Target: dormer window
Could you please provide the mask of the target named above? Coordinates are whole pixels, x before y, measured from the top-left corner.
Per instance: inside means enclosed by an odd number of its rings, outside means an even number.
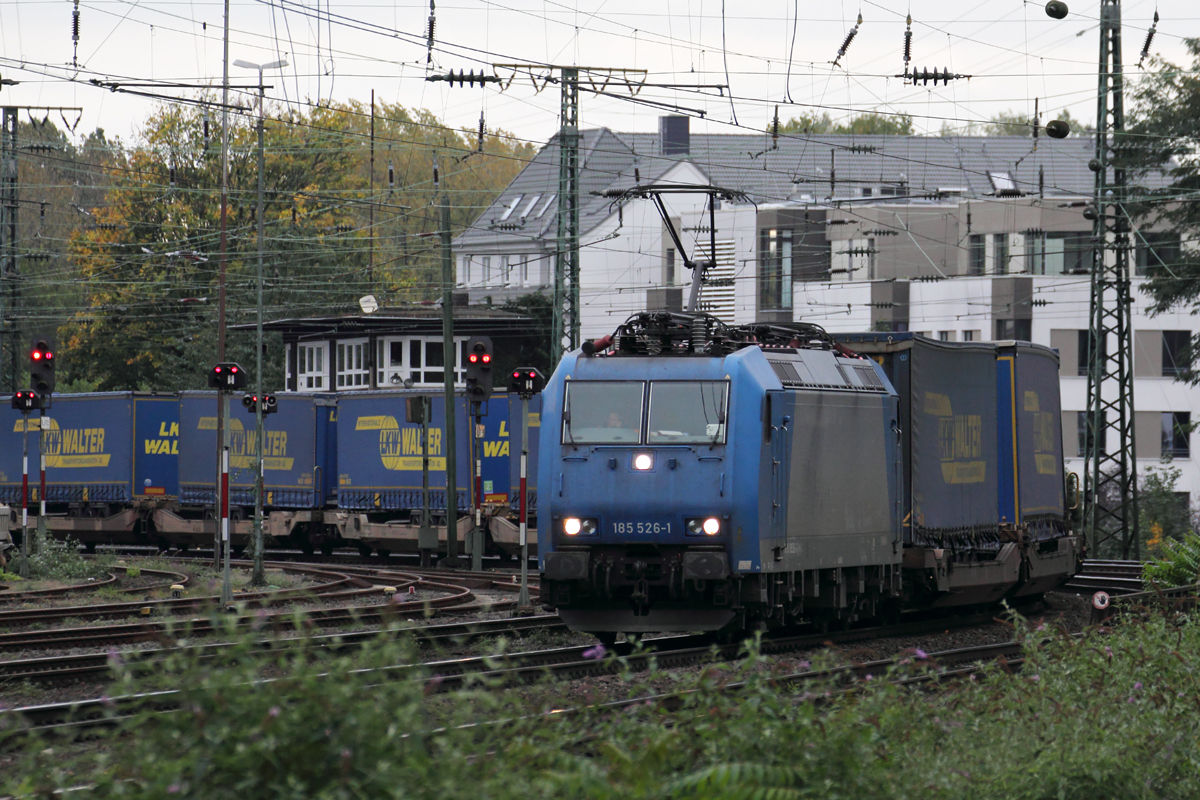
[[[1016,188],[1015,182],[1010,173],[1006,172],[988,172],[988,176],[993,188],[996,193],[1014,191]]]
[[[540,199],[542,195],[540,193],[532,196],[519,216],[523,220],[528,217],[532,210]]]
[[[499,219],[500,223],[508,220],[522,199],[523,195],[518,195],[513,199],[512,199]]]

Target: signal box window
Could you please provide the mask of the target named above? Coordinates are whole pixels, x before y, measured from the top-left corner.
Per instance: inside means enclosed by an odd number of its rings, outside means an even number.
[[[298,344],[298,352],[297,387],[298,391],[323,391],[327,389],[326,380],[327,373],[326,356],[327,344],[323,342],[318,344]]]
[[[1161,415],[1162,419],[1162,456],[1174,458],[1190,458],[1190,412],[1166,412]]]
[[[726,436],[727,383],[723,381],[679,382],[656,381],[651,383],[649,425],[647,442],[651,444],[723,444]]]
[[[370,378],[370,371],[368,347],[367,339],[338,342],[336,346],[337,359],[336,366],[336,384],[339,389],[369,388]]]
[[[570,381],[565,399],[562,444],[637,444],[641,442],[644,383],[631,381]]]

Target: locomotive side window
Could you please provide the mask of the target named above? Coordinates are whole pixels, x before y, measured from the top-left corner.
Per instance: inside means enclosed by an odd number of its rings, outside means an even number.
[[[572,381],[568,383],[564,409],[562,444],[639,444],[641,440],[644,383],[639,381]]]
[[[651,383],[648,444],[719,444],[725,442],[728,383],[724,381],[657,381]]]

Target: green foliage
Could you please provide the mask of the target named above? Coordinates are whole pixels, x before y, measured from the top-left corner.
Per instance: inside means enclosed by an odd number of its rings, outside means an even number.
[[[1129,212],[1138,220],[1138,229],[1151,227],[1178,235],[1184,244],[1177,253],[1172,247],[1164,264],[1151,260],[1146,273],[1151,277],[1143,289],[1152,300],[1151,313],[1164,313],[1200,303],[1200,256],[1195,247],[1194,232],[1200,224],[1200,204],[1189,201],[1200,187],[1200,163],[1195,159],[1196,121],[1200,116],[1200,39],[1184,39],[1192,60],[1191,66],[1183,67],[1158,58],[1151,59],[1149,67],[1133,88],[1125,135],[1122,149],[1134,180],[1166,179],[1168,185],[1161,188],[1135,187],[1130,195],[1141,200],[1128,205]],[[1191,369],[1184,378],[1193,383],[1200,382],[1200,374]]]
[[[1173,466],[1168,458],[1157,467],[1147,468],[1140,477],[1138,491],[1139,528],[1149,554],[1159,553],[1168,540],[1180,540],[1192,527],[1190,510],[1176,490],[1182,470]]]
[[[779,130],[780,134],[848,134],[871,135],[914,135],[914,130],[912,117],[904,114],[889,114],[867,113],[851,117],[844,121],[835,122],[826,111],[820,114],[806,113],[781,124]]]
[[[235,115],[230,131],[228,209],[224,234],[221,222],[221,154],[219,130],[201,106],[162,106],[147,120],[133,145],[118,152],[106,175],[111,188],[87,213],[88,224],[75,230],[69,247],[79,296],[70,318],[59,329],[61,363],[71,367],[66,377],[100,390],[173,390],[201,388],[217,352],[221,272],[225,275],[227,325],[253,324],[257,302],[258,251],[257,130],[253,117]],[[266,319],[358,312],[357,298],[373,293],[383,305],[433,298],[440,290],[438,222],[435,192],[452,192],[453,227],[467,226],[532,156],[533,147],[491,130],[480,153],[473,135],[445,127],[431,114],[384,103],[377,106],[373,127],[371,110],[355,102],[283,113],[269,108],[264,134],[263,305]],[[252,331],[230,331],[225,356],[253,371],[257,356]],[[264,382],[268,388],[282,386],[284,371],[279,335],[268,334],[264,344]],[[440,158],[442,184],[433,186],[433,163]],[[227,253],[223,269],[220,254],[224,240]]]
[[[124,723],[115,747],[92,747],[77,756],[49,743],[24,742],[22,760],[0,776],[15,797],[48,796],[56,789],[92,785],[89,796],[108,797],[410,798],[524,800],[532,798],[897,798],[999,800],[1192,797],[1200,795],[1200,692],[1190,654],[1200,649],[1200,629],[1189,617],[1117,626],[1110,635],[1091,634],[1078,640],[1017,622],[1017,636],[1027,644],[1021,672],[992,667],[981,679],[899,686],[888,679],[925,676],[931,666],[918,654],[888,675],[876,675],[843,694],[838,683],[779,684],[773,663],[754,654],[734,668],[713,667],[678,683],[690,691],[670,714],[649,703],[613,710],[585,706],[588,684],[573,684],[565,692],[576,713],[543,714],[561,707],[536,688],[507,693],[487,682],[454,696],[429,695],[423,683],[377,670],[419,657],[405,641],[380,640],[355,655],[262,649],[243,636],[220,669],[190,650],[173,651],[148,671],[121,664],[114,693],[165,686],[181,689],[183,702],[177,713],[148,712]],[[736,679],[746,683],[737,693],[722,689]],[[638,681],[642,677],[625,674],[615,680]],[[239,640],[228,620],[227,638]]]
[[[31,530],[29,545],[29,579],[36,580],[70,581],[107,576],[101,562],[86,559],[81,555],[75,542],[70,540],[60,541],[48,535],[39,535],[36,530]],[[9,552],[12,559],[9,569],[14,572],[19,570],[21,557],[19,547]]]
[[[1146,563],[1143,568],[1143,580],[1148,590],[1156,587],[1165,589],[1194,584],[1200,579],[1200,535],[1190,531],[1177,540],[1166,540],[1159,550],[1159,557]]]

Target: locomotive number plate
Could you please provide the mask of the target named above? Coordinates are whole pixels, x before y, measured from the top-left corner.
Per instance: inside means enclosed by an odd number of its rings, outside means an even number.
[[[665,534],[671,534],[671,523],[647,522],[613,522],[613,533],[620,535]]]

